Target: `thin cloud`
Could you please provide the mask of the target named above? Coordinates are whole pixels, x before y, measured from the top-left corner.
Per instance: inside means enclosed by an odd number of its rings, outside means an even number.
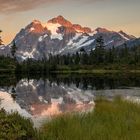
[[[50,4],[61,2],[71,2],[69,1],[71,0],[4,0],[0,0],[0,13],[5,14],[9,14],[19,12],[26,11],[38,8],[39,7],[42,5],[47,4],[49,5]],[[85,2],[83,3],[88,3],[100,1],[105,1],[103,0],[72,0],[71,1],[76,2],[81,3]]]
[[[0,13],[7,14],[9,14],[15,12],[20,12],[30,10],[37,8],[42,5],[48,3],[48,4],[51,3],[57,2],[60,0],[0,0]]]

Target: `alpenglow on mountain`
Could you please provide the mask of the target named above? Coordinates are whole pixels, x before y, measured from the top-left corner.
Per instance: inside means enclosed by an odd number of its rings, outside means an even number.
[[[44,57],[48,57],[49,53],[55,55],[59,54],[61,55],[71,53],[69,54],[75,53],[81,49],[82,48],[84,48],[87,52],[95,49],[96,41],[95,41],[98,36],[103,36],[104,41],[105,43],[105,47],[108,48],[113,46],[116,47],[120,46],[125,43],[136,39],[134,36],[128,35],[122,31],[118,32],[112,31],[110,31],[104,28],[98,28],[94,30],[91,29],[87,27],[82,27],[81,25],[77,24],[73,24],[61,16],[56,17],[50,20],[44,24],[37,20],[32,21],[32,22],[20,31],[13,40],[10,45],[9,45],[5,47],[1,47],[0,52],[0,54],[5,54],[10,53],[10,46],[15,42],[17,48],[16,55],[17,59],[21,61],[25,60],[29,58],[36,59],[36,60],[41,59]]]

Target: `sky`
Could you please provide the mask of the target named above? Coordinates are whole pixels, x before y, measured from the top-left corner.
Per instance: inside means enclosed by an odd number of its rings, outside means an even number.
[[[97,27],[101,27],[109,29],[109,30],[118,31],[122,30],[127,33],[133,35],[137,37],[140,37],[140,16],[139,18],[140,10],[140,0],[0,0],[0,29],[3,31],[1,35],[3,40],[5,44],[9,44],[14,38],[17,33],[23,28],[29,24],[29,23],[35,19],[39,20],[44,23],[51,19],[60,15],[64,16],[67,19],[73,23],[77,23],[82,25],[83,26],[87,26],[93,29],[93,30],[97,28]]]

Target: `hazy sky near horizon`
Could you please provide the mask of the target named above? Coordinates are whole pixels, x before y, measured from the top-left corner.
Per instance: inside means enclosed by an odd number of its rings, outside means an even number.
[[[59,15],[61,15],[72,22],[73,23],[77,23],[82,25],[83,26],[87,26],[92,28],[93,30],[98,27],[103,27],[112,30],[117,31],[122,30],[137,37],[140,37],[140,16],[139,18],[140,10],[140,0],[0,0],[0,29],[4,32],[1,34],[4,42],[6,44],[10,43],[16,34],[17,33],[19,32],[21,28],[23,28],[33,20],[36,19],[40,20],[42,22],[46,22],[50,19]]]

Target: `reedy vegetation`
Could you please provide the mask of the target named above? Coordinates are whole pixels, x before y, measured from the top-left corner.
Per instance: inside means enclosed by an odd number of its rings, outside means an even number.
[[[84,114],[65,114],[54,118],[49,122],[44,123],[41,128],[37,131],[33,128],[32,124],[29,120],[25,119],[17,114],[17,113],[8,114],[2,110],[0,112],[0,138],[3,139],[7,139],[9,140],[9,138],[13,140],[19,139],[24,140],[24,139],[47,140],[139,140],[140,134],[140,105],[132,102],[126,101],[123,100],[118,97],[112,101],[108,101],[104,99],[97,99],[95,108],[92,112]]]
[[[106,100],[97,100],[95,109],[90,113],[86,114],[82,114],[64,115],[57,118],[53,120],[49,123],[47,123],[42,126],[40,135],[42,140],[55,140],[53,139],[62,140],[139,140],[140,134],[140,117],[139,119],[140,111],[140,105],[126,101],[124,101],[118,98],[117,98],[112,102],[110,102]]]

